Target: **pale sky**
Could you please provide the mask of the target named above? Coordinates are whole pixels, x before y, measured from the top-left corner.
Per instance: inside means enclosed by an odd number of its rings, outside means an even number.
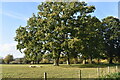
[[[3,0],[5,1],[1,0],[3,1],[0,4],[0,17],[3,17],[0,20],[0,35],[1,33],[0,38],[0,55],[1,57],[5,57],[8,54],[14,54],[12,55],[16,58],[19,57],[23,57],[23,53],[20,53],[20,52],[16,50],[16,42],[14,41],[15,33],[16,29],[21,25],[21,26],[25,26],[28,18],[32,16],[32,12],[33,13],[37,14],[38,10],[37,11],[37,7],[40,3],[40,0],[39,1],[35,0],[30,2],[27,1],[29,0],[24,0],[23,3],[22,0],[21,1],[21,2],[14,2],[16,0],[10,0],[9,1],[8,3],[8,0]],[[117,0],[114,2],[111,0],[113,2],[106,2],[108,1],[104,2],[94,2],[91,0],[91,2],[88,2],[88,5],[94,5],[96,7],[96,11],[91,15],[95,15],[96,16],[100,19],[102,19],[108,16],[113,16],[118,17],[118,4]],[[21,0],[17,0],[19,1]],[[11,1],[12,1],[11,3],[10,1]],[[28,2],[25,2],[26,1]],[[36,1],[38,2],[35,2]]]

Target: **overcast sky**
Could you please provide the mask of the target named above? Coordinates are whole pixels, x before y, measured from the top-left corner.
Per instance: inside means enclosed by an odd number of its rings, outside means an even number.
[[[2,2],[2,4],[0,4],[0,17],[3,17],[0,20],[1,24],[0,22],[0,35],[1,33],[0,42],[0,55],[1,57],[5,57],[8,54],[12,54],[15,58],[18,57],[23,57],[23,54],[16,50],[16,44],[18,44],[14,41],[15,33],[16,29],[21,25],[21,26],[25,26],[28,18],[32,16],[32,12],[33,13],[37,14],[38,10],[37,11],[37,6],[41,3],[39,2],[4,2],[6,1]],[[95,12],[91,15],[94,15],[98,17],[100,19],[102,19],[108,16],[113,16],[118,17],[118,2],[88,2],[88,5],[94,5],[96,8]]]

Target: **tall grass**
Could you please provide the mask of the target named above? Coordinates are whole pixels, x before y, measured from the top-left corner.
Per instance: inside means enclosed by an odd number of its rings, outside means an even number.
[[[116,72],[118,73],[113,73],[106,75],[105,75],[99,78],[101,79],[98,80],[120,80],[120,72]]]

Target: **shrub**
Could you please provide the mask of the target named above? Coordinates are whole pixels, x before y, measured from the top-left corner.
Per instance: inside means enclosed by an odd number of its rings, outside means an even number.
[[[16,61],[11,61],[10,64],[18,64],[18,62]]]
[[[50,63],[48,59],[44,59],[40,62],[43,63]]]
[[[106,75],[102,77],[100,77],[102,78],[98,80],[108,80],[106,79],[113,80],[119,80],[120,78],[120,72],[116,73],[112,73],[108,75]]]

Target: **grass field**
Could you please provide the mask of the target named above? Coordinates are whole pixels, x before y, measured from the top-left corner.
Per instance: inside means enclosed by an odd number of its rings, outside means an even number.
[[[97,67],[101,67],[100,69],[100,71],[101,69],[100,74],[103,75],[107,73],[107,67],[108,65],[90,65],[89,64],[85,65],[77,64],[73,64],[70,66],[63,64],[62,64],[59,66],[54,66],[51,64],[40,64],[38,65],[43,67],[30,68],[28,64],[26,65],[27,64],[22,65],[18,64],[17,65],[11,64],[9,65],[5,64],[3,65],[2,66],[2,78],[43,78],[44,76],[44,72],[48,73],[47,74],[47,77],[50,78],[79,78],[79,73],[81,69],[81,71],[82,75],[81,73],[82,78],[96,78],[98,77],[97,72]],[[110,69],[111,73],[114,72],[115,72],[115,67],[114,65],[109,65],[110,66],[111,66]]]

